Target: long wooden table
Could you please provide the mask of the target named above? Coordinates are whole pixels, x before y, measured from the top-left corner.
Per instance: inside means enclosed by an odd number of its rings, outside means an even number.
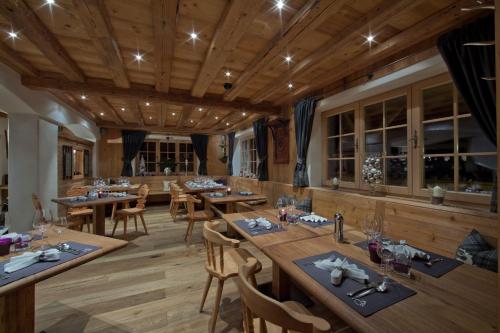
[[[226,186],[214,187],[208,188],[210,187],[204,188],[194,188],[190,187],[185,184],[182,184],[182,188],[184,192],[184,193],[191,194],[198,194],[208,192],[213,192],[226,191],[227,189],[227,187]]]
[[[231,213],[235,212],[235,204],[238,202],[247,202],[254,201],[267,200],[267,196],[262,194],[255,193],[251,195],[242,195],[238,193],[233,193],[229,195],[225,195],[222,197],[211,197],[209,193],[201,193],[200,195],[204,200],[206,207],[212,204],[224,204],[226,207],[226,213]]]
[[[290,281],[293,281],[359,332],[496,332],[498,298],[497,297],[496,274],[486,270],[464,264],[439,278],[435,278],[416,271],[414,280],[395,276],[394,278],[404,285],[417,291],[416,295],[380,311],[366,318],[360,315],[350,307],[332,294],[294,264],[294,260],[334,251],[364,263],[374,269],[379,270],[378,266],[370,261],[367,252],[352,244],[364,239],[364,235],[358,230],[345,226],[345,234],[348,244],[338,244],[332,236],[332,225],[317,228],[313,228],[303,224],[288,226],[286,231],[256,236],[251,236],[239,228],[234,222],[246,218],[265,217],[273,222],[277,222],[276,210],[267,210],[223,215],[224,219],[243,236],[269,257],[273,263],[273,293],[279,299],[287,299]]]
[[[51,244],[72,241],[101,247],[99,249],[87,254],[38,273],[21,279],[9,284],[0,287],[0,333],[33,333],[35,328],[35,284],[41,281],[83,264],[127,245],[126,241],[104,237],[94,235],[70,230],[65,230],[62,235],[56,235],[52,228],[47,233],[48,238],[42,240]],[[34,241],[33,248],[40,247],[41,241]],[[9,256],[3,256],[0,260],[7,260]]]
[[[105,236],[105,205],[111,204],[116,205],[119,203],[123,203],[127,207],[130,202],[138,199],[139,197],[135,195],[129,195],[122,197],[110,197],[102,198],[94,200],[82,201],[71,201],[66,198],[58,198],[52,199],[52,201],[69,208],[93,207],[93,229],[95,234]]]

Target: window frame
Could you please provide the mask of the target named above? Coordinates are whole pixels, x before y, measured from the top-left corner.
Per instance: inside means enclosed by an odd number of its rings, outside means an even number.
[[[255,141],[255,137],[252,135],[240,139],[241,144],[240,155],[240,172],[247,169],[247,166],[250,165],[250,170],[247,170],[253,174],[253,175],[257,175],[258,158],[256,148]],[[249,147],[251,142],[253,142],[253,147],[251,150]],[[255,159],[252,158],[252,150],[254,153]]]
[[[175,174],[184,175],[186,171],[181,171],[179,163],[184,163],[184,161],[180,161],[180,144],[192,144],[192,142],[187,140],[183,141],[174,141],[155,139],[146,139],[143,143],[154,143],[155,147],[155,170],[154,174],[149,176],[164,176],[163,170],[160,170],[161,150],[160,148],[162,143],[170,144],[173,143],[175,144],[175,156],[176,168]],[[197,157],[195,153],[193,147],[193,171],[188,171],[187,174],[190,175],[194,175],[197,163]],[[136,172],[137,174],[139,169],[140,161],[139,157],[142,150],[139,151],[135,158]],[[162,154],[167,154],[170,152],[165,152]]]

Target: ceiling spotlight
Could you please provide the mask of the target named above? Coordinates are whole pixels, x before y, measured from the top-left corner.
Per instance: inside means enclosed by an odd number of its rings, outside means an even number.
[[[231,124],[228,122],[226,122],[226,126],[229,126]]]
[[[83,94],[79,97],[83,100],[86,100],[87,98],[87,96]]]
[[[288,55],[284,58],[286,63],[290,64],[292,60],[292,57],[289,55]]]
[[[243,111],[242,116],[246,116],[246,112],[244,112]]]
[[[126,110],[123,106],[121,109],[121,111],[125,111]]]
[[[193,31],[194,32],[189,33],[190,39],[192,39],[194,41],[198,39],[198,35],[197,33]]]
[[[365,36],[366,40],[367,43],[371,45],[371,43],[375,42],[375,36],[374,36],[371,34],[367,35],[369,36]]]
[[[151,116],[149,116],[149,120],[152,120],[154,118]]]
[[[144,60],[144,55],[138,52],[134,54],[134,59],[135,61],[140,63],[141,62]]]
[[[45,0],[45,4],[50,6],[51,5],[55,5],[55,0]]]
[[[191,123],[195,122],[191,119],[190,122]]]
[[[20,38],[19,37],[19,36],[17,32],[10,30],[12,31],[7,32],[8,36],[8,38],[12,39],[12,40]]]
[[[230,71],[226,71],[224,75],[228,78],[231,76],[231,72]]]
[[[203,110],[203,108],[199,107],[198,106],[197,111],[202,112]]]
[[[172,112],[172,116],[175,116],[177,114],[174,112]]]
[[[291,82],[289,82],[287,86],[289,88],[287,89],[292,89],[293,87],[293,83]]]
[[[145,102],[145,106],[149,106],[152,104],[149,102]]]
[[[220,118],[217,116],[215,116],[215,119],[218,120]]]
[[[100,116],[104,116],[104,113],[102,112],[101,111]]]
[[[275,7],[279,10],[281,11],[285,6],[285,2],[282,0],[277,0],[275,4]]]

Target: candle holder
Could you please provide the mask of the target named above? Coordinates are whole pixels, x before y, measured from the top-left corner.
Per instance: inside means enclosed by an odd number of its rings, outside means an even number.
[[[232,191],[230,187],[228,187],[226,191],[227,193],[227,195],[231,195]]]

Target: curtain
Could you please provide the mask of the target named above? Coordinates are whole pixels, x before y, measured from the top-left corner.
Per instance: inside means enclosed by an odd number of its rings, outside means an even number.
[[[123,160],[123,166],[121,176],[129,177],[133,176],[133,171],[131,162],[135,158],[144,142],[146,135],[146,131],[122,130],[122,134]]]
[[[84,151],[83,165],[84,169],[84,177],[89,177],[90,175],[90,151],[86,149]]]
[[[232,132],[228,134],[228,153],[227,172],[229,176],[232,176],[233,174],[233,160],[234,154],[235,136],[235,132]]]
[[[488,139],[496,146],[496,112],[495,89],[495,81],[482,80],[482,77],[495,77],[495,46],[464,46],[463,43],[495,40],[495,32],[494,15],[490,15],[479,19],[443,35],[438,40],[438,49],[448,67],[449,71],[458,90]],[[496,212],[497,208],[496,199],[496,179],[492,195],[491,210]]]
[[[295,131],[297,151],[297,160],[293,180],[293,186],[301,187],[305,187],[309,186],[306,162],[308,148],[312,131],[316,102],[316,98],[312,97],[307,97],[297,102],[294,106]]]
[[[253,124],[253,128],[255,144],[259,162],[258,160],[257,175],[259,181],[266,181],[269,179],[268,174],[268,165],[267,146],[268,142],[267,129],[267,118],[262,118],[257,120]]]
[[[191,134],[191,138],[194,150],[200,162],[198,170],[198,175],[207,175],[207,154],[208,136],[203,134]]]
[[[64,180],[68,179],[72,179],[73,175],[73,157],[72,148],[71,146],[63,145],[62,148],[62,154],[63,170],[63,174],[62,176]]]

